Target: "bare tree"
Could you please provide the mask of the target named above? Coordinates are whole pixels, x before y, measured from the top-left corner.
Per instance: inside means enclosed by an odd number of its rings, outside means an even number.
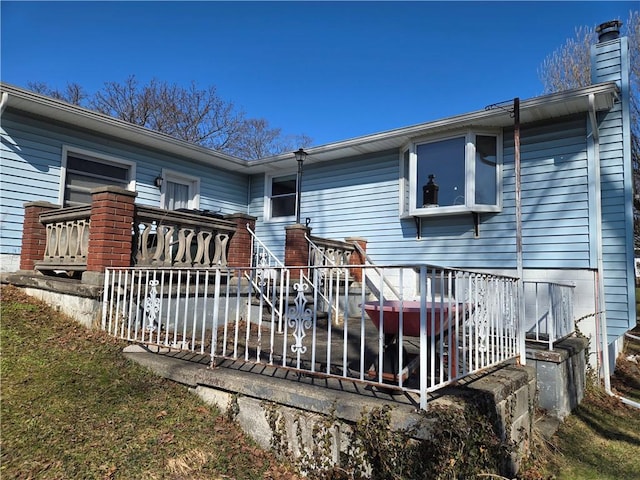
[[[27,85],[33,91],[78,105],[82,105],[113,117],[219,151],[247,159],[256,159],[310,145],[310,138],[303,135],[295,137],[283,135],[281,129],[272,127],[265,119],[246,119],[244,113],[218,95],[215,86],[201,89],[193,82],[187,87],[153,79],[148,84],[140,84],[134,74],[121,82],[106,82],[102,89],[89,97],[79,85],[72,83],[63,91],[53,89],[41,82],[33,82]]]
[[[562,46],[547,57],[542,64],[538,73],[543,84],[545,93],[550,93],[591,85],[590,56],[590,48],[596,41],[595,28],[582,27],[575,30],[575,38],[570,38]],[[634,173],[634,207],[636,247],[640,247],[640,200],[637,196],[640,192],[640,11],[631,11],[627,20],[623,25],[622,33],[628,37],[630,61],[630,109],[631,131],[631,151]]]
[[[76,105],[83,105],[88,96],[84,89],[79,84],[73,83],[68,83],[65,90],[52,89],[46,84],[42,82],[30,82],[27,84],[29,89],[35,92]]]
[[[249,119],[244,124],[241,139],[230,151],[233,155],[248,159],[255,159],[267,157],[302,147],[308,147],[311,142],[310,138],[304,135],[292,136],[284,136],[280,128],[272,128],[265,119]]]
[[[145,85],[140,85],[135,76],[131,75],[123,82],[106,82],[102,90],[96,93],[90,102],[90,106],[99,112],[191,142],[224,152],[229,152],[230,148],[239,142],[246,121],[242,112],[236,110],[233,104],[220,98],[213,86],[206,89],[199,89],[194,82],[187,88],[154,79]]]

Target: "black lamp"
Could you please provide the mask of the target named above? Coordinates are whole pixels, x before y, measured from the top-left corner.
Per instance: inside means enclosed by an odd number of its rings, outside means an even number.
[[[160,175],[154,179],[154,184],[159,190],[162,186],[163,182],[163,177]]]
[[[296,224],[300,224],[300,210],[301,190],[302,172],[304,160],[306,159],[307,155],[303,148],[299,148],[294,154],[298,165],[297,173],[296,190]]]

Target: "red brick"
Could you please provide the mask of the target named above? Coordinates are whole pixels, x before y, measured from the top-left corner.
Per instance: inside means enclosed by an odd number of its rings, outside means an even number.
[[[116,192],[99,192],[92,195],[92,213],[89,243],[89,255],[87,268],[91,271],[104,271],[105,267],[130,266],[130,261],[132,245],[131,226],[134,215],[134,197],[126,193],[120,194]]]

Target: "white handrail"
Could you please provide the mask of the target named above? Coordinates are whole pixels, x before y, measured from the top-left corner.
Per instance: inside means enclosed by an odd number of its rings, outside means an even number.
[[[311,287],[315,293],[317,293],[329,308],[328,315],[330,320],[333,314],[337,325],[339,322],[339,307],[333,303],[332,299],[325,294],[311,278],[311,273],[305,274],[301,273],[302,277]],[[329,265],[333,268],[340,268],[340,265],[335,265],[335,262],[331,259],[305,234],[305,238],[312,250],[322,257],[325,265]],[[309,265],[307,270],[310,270],[311,265]],[[309,263],[312,261],[309,258]]]
[[[276,265],[281,268],[285,268],[285,266],[268,248],[257,236],[251,229],[248,223],[246,227],[248,231],[251,235],[253,240],[258,243],[263,250],[268,254],[270,259],[273,260]],[[252,255],[253,253],[253,242],[252,244]]]
[[[376,266],[372,260],[362,248],[359,244],[354,242],[353,244],[357,251],[362,255],[365,260],[366,265],[368,261],[368,264],[372,266],[378,275],[381,275],[383,281],[385,285],[396,297],[396,299],[401,299],[402,296],[388,279],[382,275],[380,268]]]

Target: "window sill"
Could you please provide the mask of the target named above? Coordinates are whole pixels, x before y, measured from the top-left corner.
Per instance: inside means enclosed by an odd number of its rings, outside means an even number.
[[[293,216],[288,216],[276,217],[264,218],[264,222],[267,223],[288,223],[295,222],[296,218],[295,215]]]
[[[401,218],[430,217],[445,216],[466,214],[475,213],[494,213],[502,211],[502,207],[498,205],[476,205],[472,206],[454,206],[422,208],[412,210],[408,213],[401,214]]]

